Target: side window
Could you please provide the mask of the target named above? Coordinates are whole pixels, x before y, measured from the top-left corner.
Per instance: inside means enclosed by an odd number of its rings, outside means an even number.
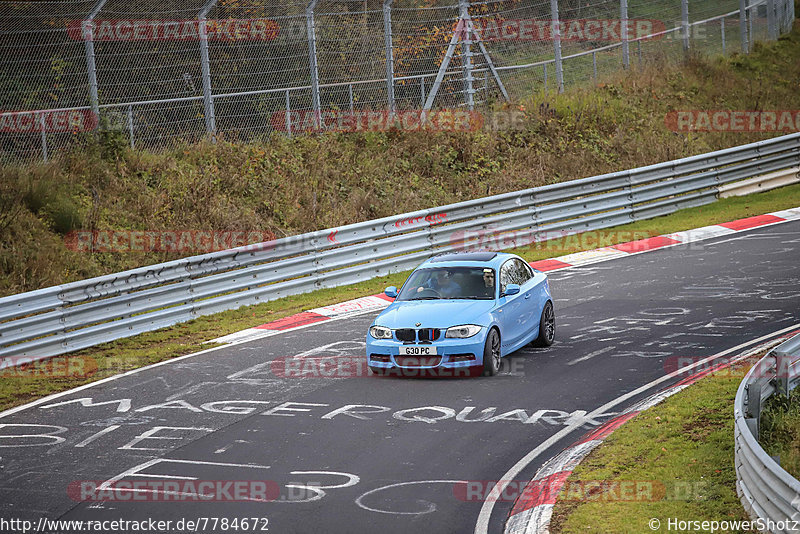
[[[513,260],[509,260],[504,263],[501,268],[499,277],[500,283],[500,289],[501,293],[505,291],[506,287],[509,283],[516,283],[514,280],[516,270],[513,263]]]
[[[532,272],[527,264],[520,260],[514,259],[516,266],[516,270],[518,274],[518,283],[521,287],[523,285],[533,277]]]

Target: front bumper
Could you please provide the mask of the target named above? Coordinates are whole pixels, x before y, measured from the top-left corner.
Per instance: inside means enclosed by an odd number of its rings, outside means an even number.
[[[480,332],[471,338],[442,338],[430,343],[406,343],[395,340],[378,340],[368,334],[366,341],[366,352],[369,366],[374,368],[391,369],[395,368],[406,369],[420,369],[465,368],[483,365],[483,353],[488,329],[482,328]],[[438,356],[400,357],[400,346],[436,346]],[[464,355],[473,354],[475,359],[464,359]]]

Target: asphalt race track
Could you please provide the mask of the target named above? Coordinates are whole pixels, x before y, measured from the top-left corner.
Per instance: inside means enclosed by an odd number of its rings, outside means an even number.
[[[676,358],[703,358],[800,322],[800,224],[800,220],[550,274],[557,315],[556,343],[549,349],[522,349],[509,358],[500,376],[492,378],[420,379],[362,376],[343,378],[281,376],[272,360],[295,356],[314,361],[322,357],[363,357],[365,333],[374,313],[330,321],[160,365],[5,415],[0,421],[0,515],[25,519],[135,519],[260,518],[272,533],[307,532],[342,533],[473,532],[483,502],[465,499],[463,481],[496,482],[522,457],[568,424],[583,424],[528,465],[516,478],[524,484],[544,461],[590,429],[642,397],[631,398],[611,412],[588,420],[586,413],[675,369]],[[205,502],[171,499],[165,494],[137,494],[157,501],[103,502],[80,502],[80,481],[188,480],[175,477],[230,481],[266,481],[268,499]],[[489,532],[500,532],[514,499],[497,501],[489,520]]]

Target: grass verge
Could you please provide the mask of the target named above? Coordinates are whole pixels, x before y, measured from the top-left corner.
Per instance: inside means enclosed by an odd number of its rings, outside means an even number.
[[[557,534],[668,532],[669,518],[684,521],[750,521],[739,501],[735,488],[733,403],[738,386],[750,366],[764,353],[747,358],[747,365],[737,364],[734,369],[722,370],[703,379],[629,421],[614,432],[579,464],[570,476],[554,508],[550,532]],[[586,481],[612,483],[618,483],[620,487],[636,487],[639,491],[618,497],[611,493],[601,492],[569,498],[577,493],[568,488],[586,487]],[[661,524],[652,529],[650,522],[656,518]],[[750,532],[749,530],[733,529],[724,532]]]
[[[211,347],[205,341],[310,309],[380,292],[388,285],[401,286],[409,272],[403,272],[388,276],[376,278],[352,285],[283,298],[271,302],[224,312],[130,338],[108,343],[73,353],[69,358],[76,358],[78,371],[89,368],[93,371],[87,377],[85,372],[69,373],[59,376],[14,371],[10,370],[0,375],[0,410],[11,408],[50,394],[69,389],[122,372],[199,351]],[[670,233],[788,208],[800,206],[800,184],[744,197],[725,199],[709,205],[680,211],[670,215],[603,230],[611,243],[619,242],[634,232],[650,235]],[[593,232],[592,240],[584,234],[571,238],[555,240],[513,250],[529,261],[547,258],[595,248],[597,241],[597,232]]]
[[[773,457],[777,456],[780,466],[796,478],[800,477],[800,389],[795,389],[790,394],[788,398],[782,395],[775,395],[769,398],[764,406],[760,423],[760,443],[766,452]]]

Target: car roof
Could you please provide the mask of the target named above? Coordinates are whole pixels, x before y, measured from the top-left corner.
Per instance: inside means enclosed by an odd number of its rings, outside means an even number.
[[[449,252],[436,255],[424,262],[420,267],[452,267],[459,266],[482,267],[490,267],[497,268],[506,260],[517,256],[512,254],[506,253],[487,251],[470,251],[468,252]]]

